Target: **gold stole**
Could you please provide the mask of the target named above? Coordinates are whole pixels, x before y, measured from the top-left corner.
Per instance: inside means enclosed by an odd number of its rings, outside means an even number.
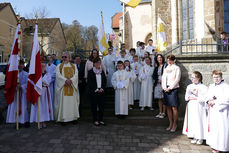
[[[69,79],[73,77],[75,72],[75,66],[71,63],[70,62],[71,67],[64,67],[64,77],[68,79]],[[73,96],[73,87],[71,86],[66,86],[65,84],[64,89],[64,96]],[[60,70],[61,75],[62,74],[62,70],[63,70],[64,63],[61,63],[60,68],[59,66]]]

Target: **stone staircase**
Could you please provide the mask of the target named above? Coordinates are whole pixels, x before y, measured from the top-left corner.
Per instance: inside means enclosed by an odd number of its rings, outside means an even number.
[[[108,89],[105,93],[105,103],[104,108],[105,106],[104,115],[104,119],[106,123],[111,124],[118,124],[137,125],[146,125],[161,126],[165,126],[165,128],[168,124],[168,118],[160,119],[155,117],[159,112],[157,103],[155,102],[154,101],[153,106],[154,110],[153,111],[146,108],[144,111],[141,111],[139,107],[139,103],[137,102],[135,102],[135,103],[132,110],[129,110],[129,115],[124,119],[118,119],[115,115],[115,104],[114,90],[112,89]],[[82,112],[80,120],[90,122],[92,122],[92,117],[91,108],[89,100],[86,100],[82,107]],[[182,125],[183,127],[183,119],[180,119],[179,122],[180,127]]]

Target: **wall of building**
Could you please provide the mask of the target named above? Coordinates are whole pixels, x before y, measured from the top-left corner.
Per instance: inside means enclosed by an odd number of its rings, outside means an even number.
[[[7,62],[8,60],[8,55],[10,54],[12,47],[15,33],[17,24],[17,21],[15,16],[10,7],[11,6],[7,6],[1,10],[0,15],[0,45],[2,46],[1,49],[3,52],[3,62]],[[0,52],[0,57],[2,54],[2,52]]]
[[[136,47],[136,43],[137,41],[141,41],[145,42],[145,38],[146,38],[148,34],[152,33],[152,16],[151,11],[152,13],[152,7],[151,3],[142,3],[135,8],[127,7],[126,8],[127,14],[126,12],[125,19],[126,32],[125,36],[126,40],[125,40],[127,48],[128,49],[134,47]],[[120,28],[121,31],[122,23],[122,22],[119,23],[121,23]]]

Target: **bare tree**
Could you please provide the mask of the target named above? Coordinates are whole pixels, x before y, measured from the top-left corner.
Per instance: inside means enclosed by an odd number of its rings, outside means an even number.
[[[24,15],[26,19],[35,19],[36,13],[38,15],[38,19],[39,17],[40,19],[49,17],[49,13],[50,14],[46,7],[40,7],[38,8],[33,8],[33,11],[31,13],[27,14]]]

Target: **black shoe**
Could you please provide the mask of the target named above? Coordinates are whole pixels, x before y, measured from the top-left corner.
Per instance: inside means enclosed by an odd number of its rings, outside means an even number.
[[[66,126],[66,123],[64,122],[59,123],[63,126]]]
[[[77,122],[79,121],[75,120],[71,122],[74,124],[72,125],[75,125],[79,123]]]
[[[28,122],[27,122],[24,124],[24,128],[29,128],[30,127],[30,123]]]
[[[106,123],[102,121],[101,122],[100,120],[99,125],[106,126]]]
[[[98,121],[95,121],[94,124],[95,126],[99,126],[100,125]]]

